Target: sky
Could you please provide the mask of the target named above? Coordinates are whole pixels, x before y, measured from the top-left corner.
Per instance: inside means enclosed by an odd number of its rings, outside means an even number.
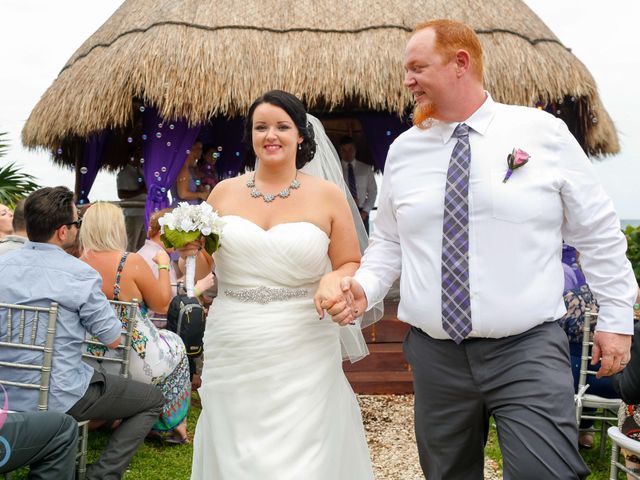
[[[587,67],[594,77],[604,104],[618,129],[622,153],[595,162],[596,171],[622,219],[640,219],[640,197],[637,186],[640,176],[640,103],[637,93],[637,80],[640,76],[640,37],[637,33],[636,22],[640,15],[640,3],[636,0],[621,0],[606,2],[599,0],[525,0],[561,40]],[[20,132],[31,110],[74,52],[121,4],[123,0],[0,0],[0,43],[2,47],[2,68],[0,72],[0,132],[8,132],[10,150],[1,163],[15,162],[35,177],[40,185],[66,185],[73,189],[74,177],[73,171],[54,166],[46,152],[31,152],[21,147]],[[94,185],[91,200],[117,199],[114,175],[100,173]]]

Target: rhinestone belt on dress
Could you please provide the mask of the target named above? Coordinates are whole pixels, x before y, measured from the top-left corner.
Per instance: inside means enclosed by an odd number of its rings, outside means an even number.
[[[229,290],[225,290],[224,294],[245,303],[256,303],[265,304],[270,302],[290,300],[296,298],[306,297],[308,293],[307,289],[301,288],[269,287],[261,286],[260,287]]]

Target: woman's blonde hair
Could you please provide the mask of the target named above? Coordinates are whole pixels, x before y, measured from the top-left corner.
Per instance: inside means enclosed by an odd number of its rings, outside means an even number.
[[[81,251],[121,251],[126,250],[128,241],[125,225],[124,216],[121,208],[113,204],[106,202],[99,202],[90,206],[86,211],[82,219],[82,225],[80,230],[79,241]]]

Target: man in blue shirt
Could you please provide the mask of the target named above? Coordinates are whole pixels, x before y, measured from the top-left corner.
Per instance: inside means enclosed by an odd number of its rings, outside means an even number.
[[[26,229],[29,240],[22,249],[14,251],[0,257],[0,289],[3,301],[16,304],[47,306],[54,300],[59,305],[49,397],[49,410],[65,412],[79,420],[124,420],[119,428],[115,430],[97,462],[89,467],[87,474],[89,479],[121,478],[136,450],[161,412],[164,401],[162,393],[154,386],[95,371],[82,360],[82,344],[87,332],[113,349],[120,344],[121,325],[101,289],[101,277],[94,269],[63,251],[75,244],[80,226],[72,192],[65,187],[47,187],[32,193],[25,202]],[[13,388],[7,390],[13,410],[35,411],[37,407],[37,391]],[[12,349],[1,349],[0,360],[30,362],[38,353],[19,353]],[[38,372],[17,373],[9,370],[4,375],[15,381],[38,382]],[[0,335],[6,335],[6,312],[0,312]]]

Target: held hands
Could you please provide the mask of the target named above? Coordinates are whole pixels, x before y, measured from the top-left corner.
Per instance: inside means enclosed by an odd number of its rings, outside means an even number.
[[[363,314],[367,306],[367,299],[361,286],[351,277],[346,277],[340,278],[333,272],[324,276],[314,298],[314,302],[320,319],[323,319],[325,310],[331,315],[333,321],[343,326],[354,323],[355,319]]]
[[[596,375],[597,378],[612,375],[622,370],[627,364],[630,358],[630,351],[632,336],[628,335],[606,332],[596,331],[593,340],[592,359],[591,364],[594,365],[601,361],[601,366]]]

